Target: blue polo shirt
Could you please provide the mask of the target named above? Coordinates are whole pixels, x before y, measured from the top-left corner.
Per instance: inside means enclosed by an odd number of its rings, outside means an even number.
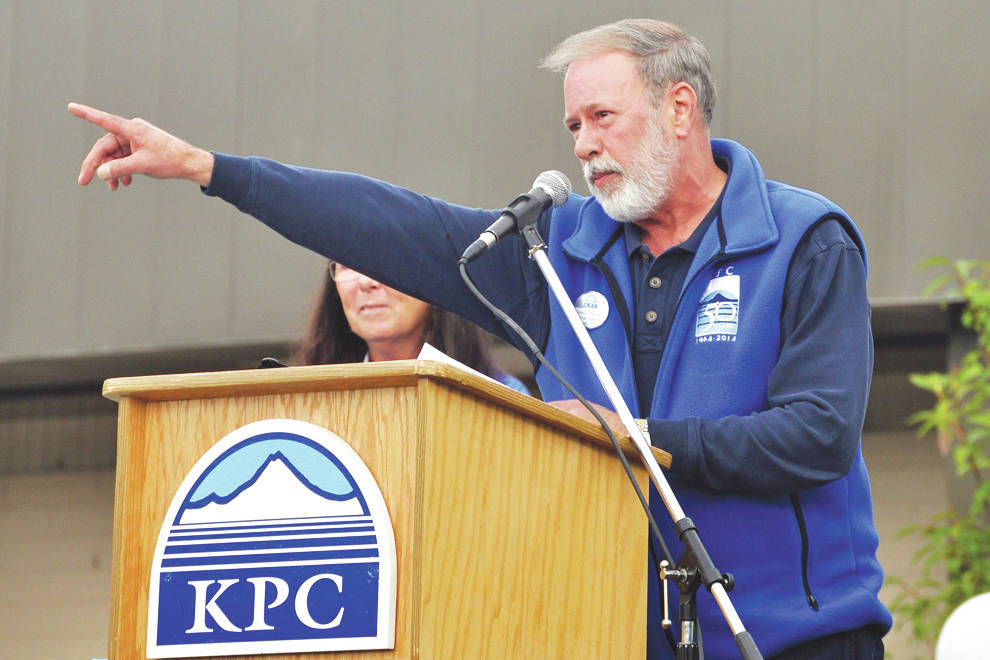
[[[635,223],[625,223],[624,229],[635,293],[634,313],[633,359],[640,410],[649,410],[660,361],[676,310],[680,292],[694,256],[705,233],[720,209],[721,197],[687,240],[666,250],[656,257],[642,241],[642,231]]]

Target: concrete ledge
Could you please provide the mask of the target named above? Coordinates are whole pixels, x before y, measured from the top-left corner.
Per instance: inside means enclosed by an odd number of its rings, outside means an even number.
[[[184,347],[157,347],[0,361],[0,473],[96,468],[112,465],[116,409],[113,403],[103,399],[100,394],[104,380],[114,377],[246,369],[255,368],[264,356],[287,361],[292,348],[289,338],[249,341],[234,345],[204,345]],[[912,301],[876,301],[873,306],[873,324],[876,353],[871,399],[865,424],[868,430],[898,430],[912,432],[905,421],[912,413],[932,405],[931,396],[908,383],[909,373],[943,370],[967,343],[968,337],[957,324],[961,304]],[[505,368],[532,385],[532,370],[521,353],[504,344],[497,347],[497,358]]]
[[[60,355],[0,362],[0,396],[43,390],[47,391],[88,388],[96,384],[98,394],[103,381],[112,377],[165,374],[255,368],[263,357],[276,357],[284,361],[290,351],[290,343],[286,341],[264,341],[222,346],[194,346],[178,348],[154,348],[121,352],[109,352],[64,356]]]

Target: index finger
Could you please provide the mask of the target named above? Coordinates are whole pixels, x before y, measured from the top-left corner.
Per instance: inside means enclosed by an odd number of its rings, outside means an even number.
[[[120,134],[126,134],[128,120],[121,117],[86,105],[72,102],[68,104],[67,108],[70,113],[76,116],[91,122],[110,132]]]

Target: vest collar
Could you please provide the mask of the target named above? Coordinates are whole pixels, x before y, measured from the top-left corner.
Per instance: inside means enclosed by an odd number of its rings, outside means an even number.
[[[719,219],[712,224],[699,246],[699,256],[710,257],[721,252],[727,256],[765,249],[779,240],[779,231],[770,209],[765,176],[761,167],[752,152],[734,141],[722,139],[711,139],[712,153],[723,157],[731,163]],[[602,249],[620,224],[608,216],[594,197],[572,196],[572,200],[564,206],[579,204],[574,232],[562,242],[563,250],[570,258],[589,263]]]

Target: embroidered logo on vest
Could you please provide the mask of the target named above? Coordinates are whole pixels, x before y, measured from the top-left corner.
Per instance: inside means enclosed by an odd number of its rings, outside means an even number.
[[[733,274],[733,266],[718,270],[717,276],[710,281],[700,301],[696,323],[695,335],[697,343],[722,342],[736,342],[740,309],[740,276]]]

